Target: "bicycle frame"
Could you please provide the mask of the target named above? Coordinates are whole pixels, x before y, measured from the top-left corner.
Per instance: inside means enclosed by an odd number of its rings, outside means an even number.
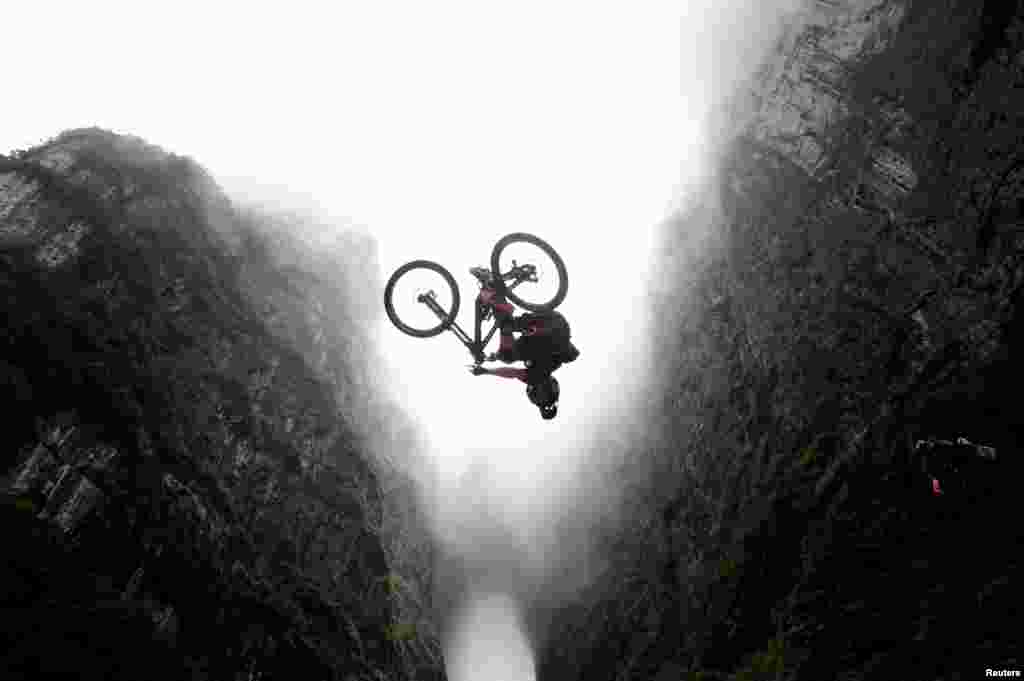
[[[485,357],[483,350],[490,341],[494,334],[499,328],[499,324],[496,319],[486,336],[482,336],[482,324],[484,320],[483,307],[474,300],[475,312],[474,336],[471,338],[468,333],[459,326],[457,321],[453,320],[448,328],[470,352],[477,363],[483,362]],[[422,294],[417,297],[418,302],[426,304],[440,320],[445,320],[445,310],[436,302],[436,295],[432,290]],[[517,277],[514,282],[506,286],[506,289],[513,289],[525,280]],[[515,273],[503,275],[504,278],[514,277]]]

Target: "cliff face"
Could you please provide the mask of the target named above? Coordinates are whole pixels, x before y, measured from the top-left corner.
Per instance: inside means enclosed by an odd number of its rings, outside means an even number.
[[[905,14],[904,4],[882,0],[818,0],[809,4],[807,10],[796,16],[754,78],[732,98],[728,120],[732,133],[760,143],[789,159],[811,175],[818,173],[827,161],[825,149],[832,126],[849,115],[849,102],[844,90],[852,69],[860,61],[886,49]]]
[[[366,366],[351,360],[361,354],[359,273],[317,278],[316,267],[349,267],[373,257],[369,241],[348,235],[343,261],[314,263],[294,245],[292,262],[283,262],[262,217],[236,210],[196,164],[135,139],[83,129],[11,158],[0,157],[0,282],[4,311],[0,379],[8,396],[2,508],[9,541],[3,564],[3,622],[0,670],[2,678],[249,679],[294,678],[328,679],[433,678],[441,676],[437,641],[411,627],[395,598],[398,581],[387,546],[379,477],[353,419],[366,416]]]
[[[603,528],[609,569],[576,605],[552,615],[541,675],[549,679],[935,679],[984,678],[985,669],[1020,669],[1021,528],[1014,522],[1024,423],[1012,395],[1024,367],[1024,263],[1021,259],[1024,104],[1024,13],[1019,3],[938,2],[819,2],[796,22],[752,82],[733,102],[729,144],[712,193],[671,225],[665,253],[688,280],[662,302],[661,346],[679,360],[665,375],[651,442],[639,447],[615,481],[631,480],[622,519]],[[918,438],[960,436],[997,448],[998,460],[955,475],[956,488],[936,497],[913,449]],[[712,223],[718,248],[682,262],[691,234],[705,233]]]

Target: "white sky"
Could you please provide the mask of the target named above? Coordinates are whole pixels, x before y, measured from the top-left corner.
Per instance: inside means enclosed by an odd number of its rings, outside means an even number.
[[[640,298],[657,223],[669,212],[681,185],[703,172],[701,139],[711,98],[736,71],[746,49],[736,30],[743,19],[757,21],[752,2],[704,0],[664,2],[431,2],[252,3],[20,2],[4,8],[4,89],[9,101],[0,110],[0,152],[34,145],[68,128],[94,125],[131,134],[200,162],[236,197],[258,200],[296,193],[339,223],[364,225],[379,240],[384,279],[400,264],[414,258],[436,259],[454,272],[463,290],[463,326],[468,329],[476,287],[466,269],[487,263],[492,243],[509,231],[530,231],[550,241],[566,257],[571,291],[561,310],[570,320],[581,359],[559,371],[563,399],[557,420],[542,421],[518,382],[467,374],[468,355],[449,334],[429,340],[408,339],[383,320],[377,332],[396,394],[424,427],[441,470],[454,478],[476,458],[486,457],[517,490],[506,500],[509,514],[546,493],[549,473],[563,464],[643,377],[645,306]],[[442,508],[441,523],[459,508]],[[453,669],[452,681],[471,678]],[[508,681],[528,678],[510,671]]]
[[[582,359],[558,373],[563,387],[562,415],[543,423],[519,384],[465,373],[468,356],[449,334],[426,341],[400,336],[389,324],[379,336],[411,406],[451,472],[465,468],[466,452],[494,446],[496,438],[480,427],[489,414],[503,414],[515,435],[498,465],[531,474],[551,453],[522,445],[571,441],[599,402],[621,392],[604,388],[635,372],[621,370],[626,354],[638,342],[630,330],[644,315],[637,297],[655,225],[668,211],[681,178],[690,172],[707,88],[694,64],[704,38],[696,19],[711,3],[524,2],[520,3],[439,2],[312,3],[19,3],[5,11],[7,53],[31,55],[20,69],[9,60],[3,89],[17,95],[18,106],[3,107],[0,150],[28,147],[70,127],[95,125],[140,136],[171,151],[192,156],[238,197],[259,198],[284,192],[303,195],[340,222],[364,225],[379,239],[384,276],[407,259],[438,259],[459,278],[464,300],[461,320],[468,329],[475,286],[467,267],[486,264],[493,241],[509,231],[531,231],[547,239],[564,254],[570,273],[570,295],[561,310],[570,320]]]

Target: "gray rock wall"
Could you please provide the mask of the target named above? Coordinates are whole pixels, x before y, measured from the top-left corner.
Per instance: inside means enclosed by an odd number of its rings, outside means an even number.
[[[333,356],[327,329],[345,314],[324,318],[323,287],[303,286],[302,268],[283,274],[258,246],[267,237],[220,195],[211,179],[194,163],[137,140],[96,129],[65,133],[42,147],[0,160],[0,295],[6,303],[0,381],[17,398],[7,411],[2,510],[12,543],[3,575],[2,678],[246,679],[301,678],[322,679],[439,678],[442,672],[429,626],[410,633],[389,585],[396,581],[381,530],[383,510],[377,473],[353,424],[362,390],[350,355]]]

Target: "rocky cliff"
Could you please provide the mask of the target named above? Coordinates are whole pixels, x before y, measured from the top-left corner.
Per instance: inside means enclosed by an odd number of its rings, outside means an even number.
[[[70,131],[38,148],[0,158],[0,287],[4,309],[0,374],[5,399],[2,504],[7,539],[2,571],[1,678],[210,679],[389,679],[442,677],[439,646],[427,619],[420,627],[407,579],[400,575],[381,487],[400,478],[369,459],[365,432],[373,391],[367,380],[372,355],[365,347],[363,288],[373,286],[372,241],[350,232],[319,254],[288,237],[287,220],[236,208],[197,164],[136,139],[96,130]]]
[[[652,403],[651,435],[613,475],[631,483],[623,516],[600,526],[602,553],[609,566],[573,606],[547,614],[541,674],[544,679],[878,679],[985,679],[985,669],[1021,669],[1021,527],[1014,519],[1024,442],[1024,420],[1013,396],[1024,367],[1024,262],[1022,258],[1024,87],[1024,10],[1014,2],[836,0],[814,2],[794,23],[747,88],[733,100],[726,133],[732,135],[715,183],[698,205],[668,224],[665,270],[677,272],[678,286],[661,299],[660,347],[677,358]],[[934,494],[913,445],[920,438],[961,436],[997,448],[998,461],[957,474],[958,490]],[[693,236],[706,233],[713,236],[696,249]]]

